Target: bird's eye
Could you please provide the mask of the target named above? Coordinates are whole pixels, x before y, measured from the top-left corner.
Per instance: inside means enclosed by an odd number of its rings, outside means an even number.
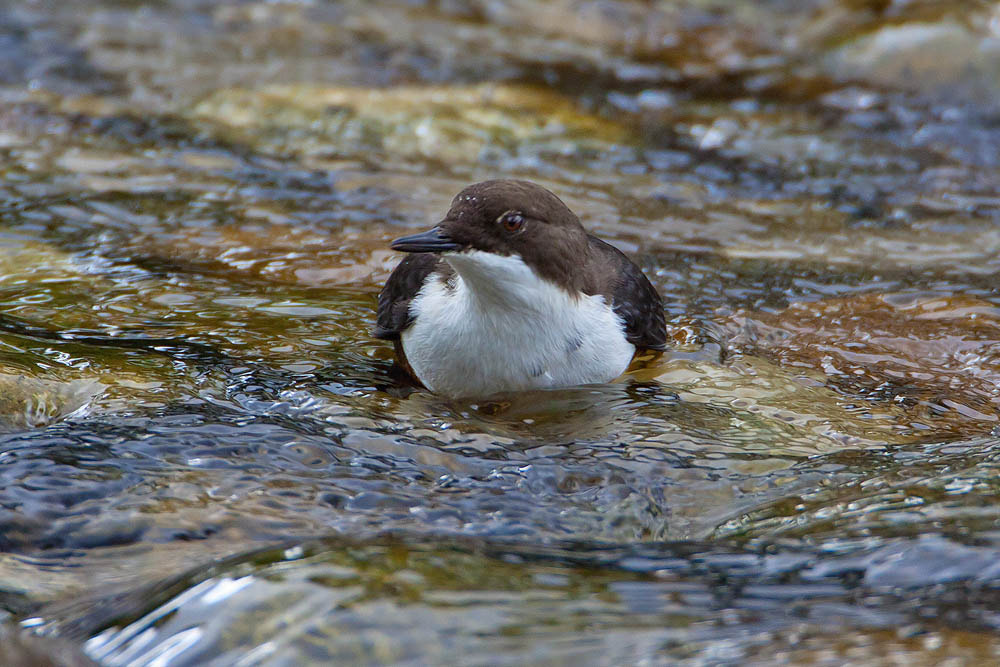
[[[525,221],[524,215],[522,213],[514,211],[508,211],[501,216],[498,220],[501,226],[508,232],[517,232],[523,228]]]

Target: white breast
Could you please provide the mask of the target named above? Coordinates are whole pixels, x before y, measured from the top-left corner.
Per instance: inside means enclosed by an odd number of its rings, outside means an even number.
[[[518,257],[474,251],[445,256],[458,273],[449,284],[431,277],[409,306],[415,321],[402,335],[402,344],[408,361],[421,382],[433,392],[455,397],[482,396],[500,392],[606,382],[620,376],[634,355],[635,347],[626,340],[621,321],[601,296],[574,296],[538,276]]]

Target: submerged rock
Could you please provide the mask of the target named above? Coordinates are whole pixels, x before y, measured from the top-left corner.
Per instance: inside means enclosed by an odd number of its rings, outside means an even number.
[[[824,385],[821,375],[800,369],[780,367],[764,359],[746,356],[724,364],[681,359],[668,359],[631,374],[638,379],[654,380],[677,392],[678,398],[687,406],[703,405],[711,411],[724,410],[728,417],[711,426],[721,451],[766,453],[773,456],[806,456],[852,449],[878,449],[887,445],[904,443],[910,439],[893,427],[901,416],[893,406],[857,406]],[[689,446],[690,435],[682,432],[665,432],[651,438],[677,448]]]
[[[795,303],[779,313],[744,313],[734,320],[740,328],[732,340],[734,347],[762,354],[788,367],[821,371],[830,383],[861,398],[877,401],[891,400],[913,408],[909,427],[920,430],[949,431],[971,434],[987,432],[1000,420],[1000,309],[992,303],[963,295],[941,296],[926,294],[874,294],[809,303]],[[902,422],[896,428],[907,429]]]
[[[299,85],[218,91],[195,106],[192,112],[196,118],[215,121],[231,128],[240,142],[302,155],[363,155],[373,159],[372,151],[397,157],[415,156],[438,159],[448,163],[477,162],[486,151],[515,152],[543,148],[557,152],[576,151],[622,140],[626,134],[620,126],[606,119],[580,111],[571,100],[549,90],[525,85],[486,84],[471,86],[404,86],[387,89]]]
[[[93,379],[84,379],[65,382],[32,378],[26,376],[0,373],[0,432],[20,430],[45,426],[65,418],[71,414],[85,408],[90,402],[104,391],[105,385]]]

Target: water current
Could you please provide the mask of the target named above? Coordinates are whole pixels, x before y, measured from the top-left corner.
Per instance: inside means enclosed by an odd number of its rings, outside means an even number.
[[[1000,658],[1000,55],[1000,9],[988,2],[622,0],[257,2],[6,2],[0,9],[0,663],[77,665],[548,664],[992,664]],[[639,361],[617,383],[451,402],[405,385],[392,372],[392,347],[371,337],[377,291],[398,259],[388,240],[433,225],[465,184],[500,176],[532,179],[559,193],[592,232],[621,248],[641,266],[665,298],[671,350]]]

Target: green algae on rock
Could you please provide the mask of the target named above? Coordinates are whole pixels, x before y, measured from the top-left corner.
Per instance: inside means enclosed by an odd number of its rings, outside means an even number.
[[[191,117],[218,122],[242,142],[296,155],[324,154],[374,157],[371,153],[396,157],[417,156],[453,163],[475,163],[485,150],[518,151],[533,147],[559,152],[583,150],[626,139],[625,130],[611,121],[580,111],[569,99],[541,88],[508,84],[487,84],[472,86],[405,86],[386,89],[308,86],[269,86],[259,90],[220,90],[194,106]]]

